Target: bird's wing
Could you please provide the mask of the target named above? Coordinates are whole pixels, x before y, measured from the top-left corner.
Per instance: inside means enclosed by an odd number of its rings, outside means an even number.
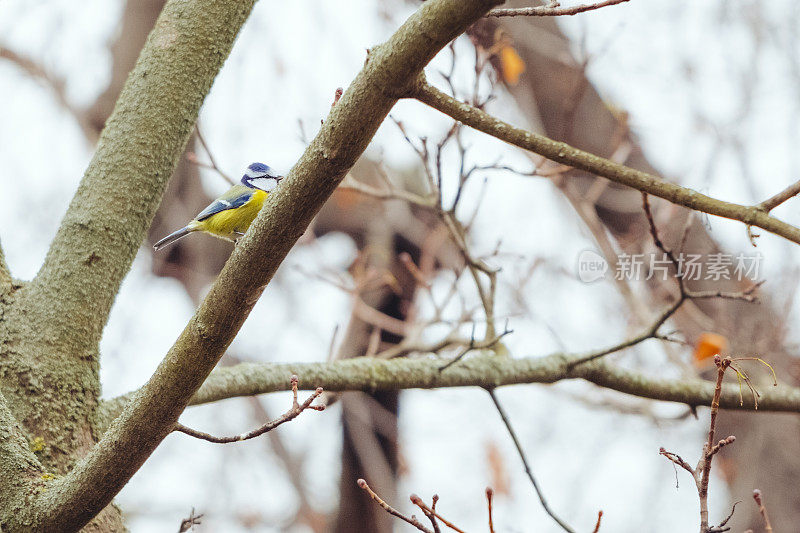
[[[202,221],[218,213],[223,211],[240,207],[249,201],[253,194],[253,190],[243,186],[237,185],[208,206],[195,217],[195,221]]]

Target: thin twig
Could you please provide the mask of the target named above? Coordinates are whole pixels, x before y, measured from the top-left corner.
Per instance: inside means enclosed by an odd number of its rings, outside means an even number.
[[[432,504],[429,509],[419,497],[419,504],[418,505],[423,512],[426,516],[431,522],[434,532],[435,533],[441,533],[436,514],[435,509],[436,504],[438,500],[438,495],[434,494],[432,498]],[[416,503],[415,500],[415,495],[411,494],[411,501]]]
[[[753,497],[757,505],[758,505],[759,511],[764,520],[765,524],[765,533],[772,533],[773,531],[767,512],[766,508],[764,504],[762,494],[758,488],[753,491]]]
[[[570,16],[585,12],[599,9],[605,7],[615,5],[630,1],[628,0],[606,0],[592,4],[585,4],[569,7],[560,7],[559,2],[552,2],[544,6],[540,6],[521,8],[501,8],[490,11],[486,16],[491,17],[539,16],[537,17],[550,16]]]
[[[262,426],[247,433],[226,437],[219,437],[193,429],[176,422],[173,431],[181,432],[196,438],[208,441],[214,443],[222,444],[245,441],[259,436],[283,424],[296,418],[299,414],[308,409],[319,411],[324,411],[325,405],[311,405],[313,401],[323,393],[323,387],[318,387],[301,405],[298,401],[298,377],[294,374],[291,379],[293,398],[292,406],[288,411],[278,418],[268,422]]]
[[[672,452],[670,452],[661,447],[659,450],[659,454],[665,457],[676,465],[679,466],[694,476],[695,472],[694,468],[678,455]]]
[[[231,185],[235,185],[235,181],[231,178],[217,165],[216,161],[203,136],[200,129],[200,128],[198,123],[195,128],[197,137],[200,142],[210,161],[210,165],[200,162],[196,155],[191,153],[187,154],[187,158],[191,162],[199,166],[211,169],[216,172]]]
[[[658,452],[675,464],[688,471],[692,476],[696,484],[700,505],[700,533],[717,533],[731,529],[725,525],[730,519],[733,512],[718,526],[709,526],[708,519],[708,488],[713,457],[725,446],[731,444],[735,441],[735,436],[730,436],[714,444],[717,416],[719,411],[722,386],[725,371],[731,366],[732,360],[728,357],[723,358],[717,355],[713,358],[718,371],[714,393],[711,404],[711,411],[708,435],[702,451],[701,456],[696,467],[692,467],[678,455],[667,451],[662,447]]]
[[[191,530],[193,531],[195,525],[200,525],[201,523],[200,519],[204,516],[203,514],[195,515],[195,511],[194,507],[193,507],[188,518],[182,520],[179,529],[179,533],[184,533]]]
[[[505,411],[496,396],[493,389],[487,389],[487,390],[515,446],[524,466],[525,471],[537,495],[542,506],[547,514],[565,531],[569,533],[576,533],[573,529],[558,517],[550,508],[544,495],[537,482],[518,438]]]
[[[698,494],[700,499],[701,528],[703,527],[708,528],[708,504],[707,500],[711,466],[713,457],[725,444],[728,439],[731,443],[736,438],[732,436],[720,442],[715,446],[714,441],[716,426],[716,420],[719,410],[719,400],[721,393],[722,383],[725,371],[731,365],[731,358],[722,358],[717,354],[714,359],[718,372],[714,395],[712,400],[708,436],[698,468],[701,472]]]
[[[489,533],[495,533],[493,521],[493,496],[494,492],[491,487],[486,487],[486,497],[487,499],[488,513]]]
[[[488,349],[493,347],[505,336],[513,332],[513,330],[508,329],[507,324],[503,332],[491,339],[483,341],[475,341],[474,336],[474,330],[473,335],[468,345],[461,350],[461,352],[452,359],[440,367],[439,371],[441,372],[462,359],[468,353],[476,349]]]
[[[423,205],[434,208],[445,228],[450,232],[451,240],[461,253],[467,269],[472,277],[485,314],[486,323],[484,340],[488,342],[496,336],[495,317],[494,309],[497,284],[497,269],[492,268],[481,259],[474,256],[470,250],[468,237],[469,227],[464,225],[457,217],[457,210],[464,190],[470,178],[476,172],[495,167],[496,163],[490,166],[473,165],[467,169],[467,147],[463,142],[461,136],[462,126],[456,120],[444,136],[430,150],[427,138],[420,139],[421,148],[411,141],[401,122],[395,121],[403,134],[406,141],[415,151],[421,162],[432,191],[430,197],[422,199]],[[457,187],[454,199],[449,207],[443,206],[442,185],[444,178],[442,167],[442,155],[445,148],[451,142],[455,142],[459,158]],[[477,79],[485,65],[480,57],[476,57],[476,83],[473,87],[472,103],[480,108]],[[451,67],[451,73],[442,75],[454,91],[454,87],[451,77],[454,71]],[[482,279],[482,275],[488,279],[488,289]],[[418,200],[414,203],[421,204]]]
[[[595,526],[593,530],[593,533],[599,533],[601,522],[603,515],[603,511],[599,509],[597,520]]]
[[[341,189],[346,189],[353,190],[371,197],[384,200],[400,200],[426,208],[431,208],[435,207],[436,203],[435,199],[418,195],[405,190],[392,188],[388,190],[373,187],[357,180],[349,173],[338,187]]]
[[[726,531],[730,529],[730,527],[725,527],[732,517],[735,511],[735,506],[742,502],[740,500],[733,503],[731,510],[728,516],[720,522],[719,526],[715,528],[709,528],[709,531],[716,529],[720,531]]]
[[[439,533],[439,528],[437,520],[441,521],[444,525],[458,533],[465,533],[462,529],[456,526],[436,512],[435,506],[438,501],[438,495],[434,495],[432,499],[432,506],[428,507],[420,497],[413,493],[410,497],[411,502],[419,507],[422,511],[431,521],[436,532]]]
[[[382,499],[372,490],[364,479],[358,479],[357,483],[359,487],[368,493],[370,497],[388,513],[408,523],[421,531],[428,533],[435,533],[423,525],[413,515],[409,517],[406,516],[392,507]]]
[[[633,346],[652,338],[663,338],[657,333],[661,326],[675,313],[685,300],[685,298],[680,298],[662,312],[646,330],[639,334],[608,348],[592,352],[586,355],[578,357],[568,362],[568,368],[571,370],[580,365]]]

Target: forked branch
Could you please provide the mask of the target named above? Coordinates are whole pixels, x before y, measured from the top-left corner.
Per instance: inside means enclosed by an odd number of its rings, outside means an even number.
[[[732,361],[729,357],[722,358],[716,354],[714,361],[718,371],[714,394],[711,404],[711,412],[708,435],[702,451],[700,459],[696,467],[690,465],[678,455],[660,448],[659,453],[691,474],[696,484],[700,503],[700,533],[717,533],[729,530],[726,524],[732,516],[733,512],[717,526],[709,526],[708,509],[708,488],[713,457],[725,446],[731,444],[735,441],[735,437],[731,435],[715,443],[716,420],[719,410],[723,379],[725,371],[731,366]]]
[[[292,420],[308,409],[319,411],[324,411],[325,405],[312,405],[313,401],[321,395],[323,391],[323,387],[318,387],[301,405],[298,401],[298,384],[299,380],[297,376],[293,374],[291,381],[293,400],[291,408],[277,419],[268,422],[256,429],[249,432],[238,435],[226,437],[219,437],[200,431],[193,429],[176,422],[173,431],[181,432],[193,437],[210,442],[215,443],[222,444],[245,441],[259,436],[278,427],[283,424]]]

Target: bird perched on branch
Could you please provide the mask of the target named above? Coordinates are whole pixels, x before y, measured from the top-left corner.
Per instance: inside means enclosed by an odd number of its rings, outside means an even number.
[[[241,184],[236,184],[202,211],[184,227],[168,235],[153,245],[154,250],[158,250],[193,232],[201,231],[223,239],[235,242],[239,238],[243,236],[257,215],[270,191],[274,190],[283,177],[274,172],[270,167],[262,163],[252,163],[247,168],[241,179]]]

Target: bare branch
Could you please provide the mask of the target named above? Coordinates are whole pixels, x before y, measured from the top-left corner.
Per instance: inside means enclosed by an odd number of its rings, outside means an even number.
[[[402,200],[418,206],[429,208],[435,207],[436,203],[435,199],[423,197],[405,190],[393,188],[386,190],[371,186],[361,182],[348,173],[339,188],[353,190],[377,199],[392,200]]]
[[[188,518],[182,520],[179,529],[179,533],[184,533],[188,531],[193,531],[195,525],[200,525],[201,523],[200,519],[204,516],[203,514],[195,515],[195,510],[193,507]]]
[[[646,340],[654,338],[660,338],[658,331],[661,326],[676,312],[685,301],[685,297],[681,297],[659,315],[649,327],[641,333],[617,344],[605,349],[594,351],[584,356],[576,358],[568,363],[572,369],[577,366],[636,345]]]
[[[392,507],[378,496],[369,486],[366,481],[358,478],[357,483],[359,487],[369,494],[370,497],[388,513],[410,524],[420,531],[427,533],[434,533],[433,531],[427,528],[418,521],[415,516],[407,517]]]
[[[188,427],[176,422],[173,431],[181,432],[193,437],[215,443],[222,444],[245,441],[259,436],[274,429],[283,424],[294,419],[307,409],[322,411],[325,409],[325,405],[312,405],[312,402],[323,393],[323,387],[318,387],[301,405],[298,401],[298,377],[294,374],[291,379],[291,383],[293,395],[293,400],[292,407],[285,413],[277,419],[270,421],[258,428],[249,432],[243,434],[227,437],[218,437]]]
[[[800,182],[799,180],[782,191],[776,194],[758,205],[757,207],[768,213],[775,208],[800,193]]]
[[[720,522],[719,526],[713,528],[709,528],[709,533],[714,533],[715,529],[720,533],[725,531],[730,530],[730,527],[725,527],[732,517],[735,511],[736,505],[742,502],[740,500],[733,503],[731,510],[728,516]]]
[[[698,487],[698,493],[700,500],[701,532],[708,528],[708,504],[707,500],[711,466],[713,457],[727,442],[722,441],[716,446],[714,446],[714,439],[716,428],[716,420],[719,410],[719,402],[724,374],[731,363],[730,358],[722,358],[716,354],[714,361],[718,371],[714,395],[712,399],[708,437],[703,449],[703,454],[701,457],[697,470],[701,471]],[[735,441],[735,437],[729,437],[725,440]]]
[[[503,332],[490,339],[476,342],[473,335],[468,344],[452,359],[442,366],[440,367],[440,371],[443,371],[459,361],[471,351],[478,349],[491,349],[505,336],[513,332],[513,330],[508,329],[507,324]]]
[[[462,529],[456,526],[435,511],[435,505],[438,500],[438,496],[434,494],[432,507],[428,508],[426,504],[419,497],[413,494],[409,497],[413,503],[421,508],[426,515],[430,514],[433,518],[437,518],[449,528],[459,533],[465,533]]]
[[[675,278],[679,289],[679,295],[675,302],[662,312],[647,329],[638,335],[605,350],[598,351],[578,359],[571,363],[574,366],[596,359],[642,342],[651,338],[665,338],[657,332],[663,324],[672,317],[687,300],[714,298],[736,299],[751,302],[755,300],[754,292],[764,282],[759,282],[740,292],[706,291],[700,291],[696,292],[688,290],[685,285],[679,262],[671,250],[666,248],[660,237],[653,218],[648,199],[647,193],[642,193],[643,208],[654,243],[669,259],[672,263],[676,272]]]
[[[435,532],[439,533],[439,528],[436,519],[440,520],[447,527],[458,533],[464,533],[464,531],[437,513],[435,509],[435,506],[438,501],[438,495],[434,495],[432,498],[432,506],[428,507],[420,497],[413,493],[410,497],[411,502],[419,507],[422,511],[431,521],[434,528]]]
[[[593,533],[599,533],[601,524],[601,522],[603,515],[603,511],[599,509],[597,520],[594,528]]]
[[[550,2],[548,5],[522,8],[505,8],[495,9],[489,12],[486,16],[493,17],[538,16],[536,17],[549,16],[570,16],[630,1],[628,0],[606,0],[592,4],[585,4],[568,7],[560,7],[559,2]]]
[[[569,533],[575,533],[575,531],[554,513],[548,504],[546,499],[533,474],[533,473],[520,442],[511,424],[510,420],[496,396],[493,389],[487,389],[487,390],[516,448],[520,458],[524,466],[525,471],[537,495],[542,506],[547,514],[565,531]]]
[[[196,124],[195,129],[195,133],[200,143],[209,159],[210,164],[207,164],[200,162],[195,153],[187,153],[187,158],[191,162],[199,166],[213,170],[227,182],[232,185],[237,184],[234,180],[221,170],[216,161],[211,150],[206,142],[204,137],[201,132],[199,124]]]
[[[487,487],[485,492],[486,492],[487,503],[488,511],[488,517],[489,533],[495,533],[493,521],[493,496],[494,492],[491,487]]]
[[[713,198],[693,190],[666,181],[653,175],[627,167],[543,136],[510,125],[474,107],[459,101],[426,83],[418,83],[410,96],[469,126],[516,146],[534,152],[554,161],[591,173],[694,210],[742,222],[747,225],[759,227],[800,245],[800,229],[769,215],[755,206],[746,206]]]
[[[434,495],[432,498],[432,505],[429,509],[420,498],[413,493],[410,497],[412,502],[419,507],[431,523],[434,533],[441,533],[436,514],[435,509],[436,502],[438,501],[438,495]]]
[[[674,453],[670,452],[666,450],[663,447],[659,449],[659,454],[665,457],[676,465],[679,466],[688,472],[694,477],[695,475],[695,469],[687,462],[678,455]]]
[[[230,398],[288,390],[284,375],[297,374],[311,391],[320,385],[330,392],[355,391],[373,392],[383,390],[428,389],[470,386],[488,388],[517,384],[543,383],[548,384],[571,379],[583,379],[599,386],[643,398],[680,403],[695,407],[711,404],[714,393],[714,384],[700,379],[665,379],[626,369],[601,361],[593,361],[570,368],[570,362],[578,356],[559,353],[548,356],[523,358],[499,357],[490,352],[465,359],[445,372],[440,372],[441,360],[431,358],[398,358],[389,360],[360,358],[318,363],[245,363],[216,369],[191,400],[190,405],[199,405]],[[757,410],[800,413],[800,388],[783,385],[761,392]],[[741,402],[739,387],[723,384],[719,408],[749,411],[755,409],[752,404]],[[103,402],[102,426],[107,426],[119,414],[135,393]]]
[[[763,517],[765,524],[765,533],[772,533],[773,530],[767,512],[766,508],[764,504],[761,491],[758,489],[753,490],[753,497],[761,515]]]
[[[731,529],[726,526],[734,511],[717,526],[709,526],[708,519],[708,488],[713,457],[725,446],[731,444],[735,441],[735,436],[730,436],[714,444],[717,416],[719,412],[723,378],[726,370],[732,366],[732,360],[728,357],[723,358],[716,354],[714,361],[718,371],[714,392],[711,403],[711,412],[708,435],[697,466],[693,468],[678,455],[667,451],[662,447],[659,452],[675,464],[688,471],[692,476],[696,484],[700,505],[700,533],[718,533]]]

